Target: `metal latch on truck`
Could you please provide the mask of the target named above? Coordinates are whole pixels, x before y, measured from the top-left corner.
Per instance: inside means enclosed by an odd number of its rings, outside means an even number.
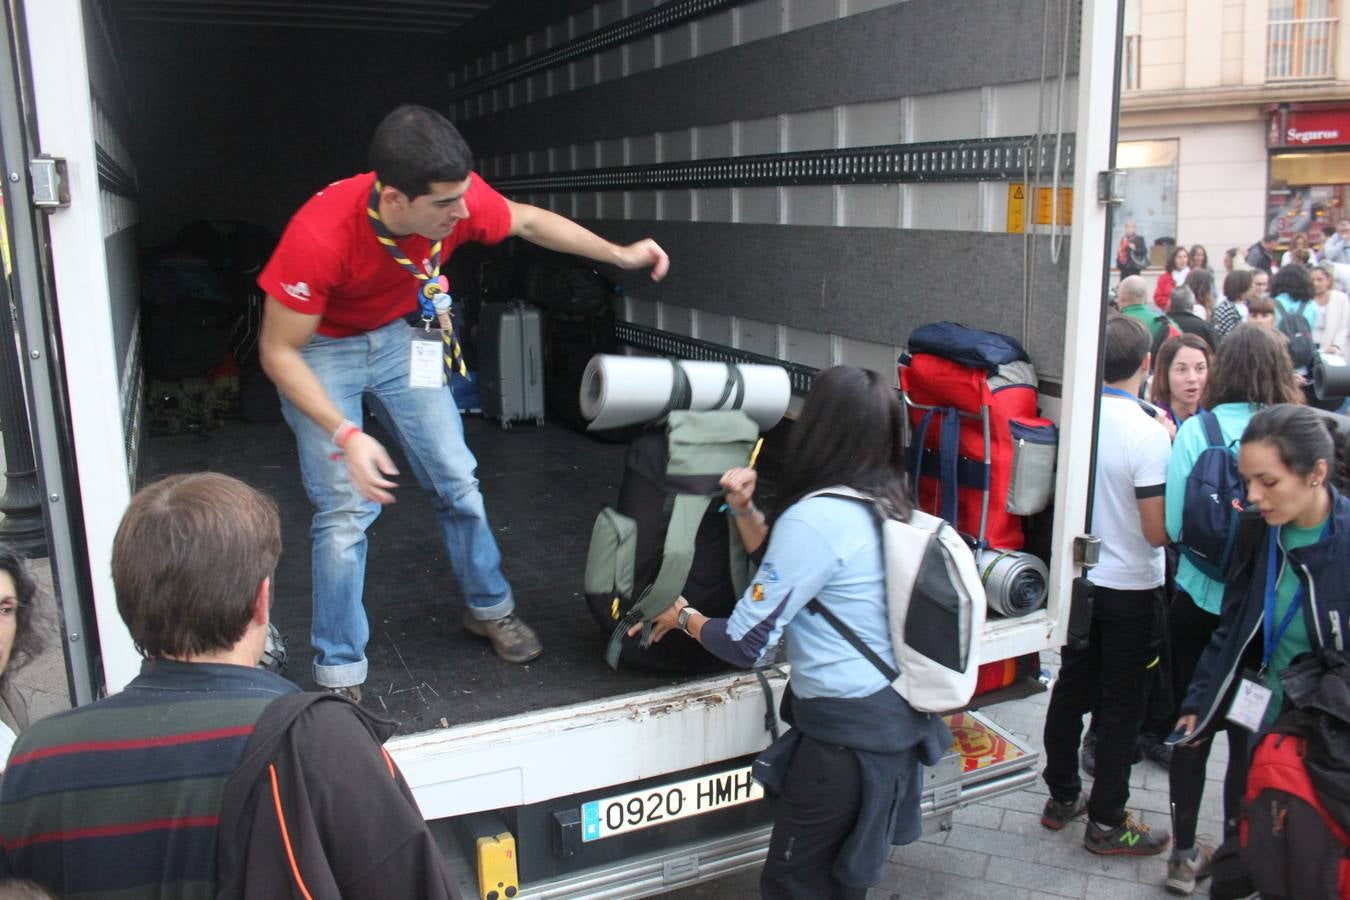
[[[70,204],[69,182],[66,159],[44,154],[31,158],[29,165],[33,192],[33,204],[40,209],[68,208]]]

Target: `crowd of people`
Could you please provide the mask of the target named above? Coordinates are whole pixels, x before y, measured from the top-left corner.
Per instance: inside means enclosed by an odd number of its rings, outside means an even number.
[[[1217,845],[1195,834],[1213,737],[1226,734],[1229,754],[1223,792],[1224,832],[1219,840],[1236,843],[1250,758],[1258,734],[1273,723],[1282,709],[1279,674],[1299,655],[1319,646],[1317,616],[1343,617],[1350,602],[1339,560],[1350,559],[1342,527],[1348,503],[1340,493],[1350,482],[1344,442],[1335,425],[1309,408],[1305,383],[1290,354],[1295,341],[1275,325],[1279,317],[1305,314],[1318,351],[1338,354],[1344,345],[1344,294],[1333,289],[1335,269],[1326,263],[1310,268],[1295,260],[1277,269],[1273,278],[1260,268],[1227,272],[1221,302],[1211,306],[1212,275],[1194,267],[1171,289],[1165,314],[1146,307],[1147,285],[1137,273],[1124,276],[1105,333],[1105,368],[1091,531],[1102,539],[1101,563],[1089,572],[1094,601],[1091,636],[1082,646],[1065,648],[1045,723],[1047,800],[1041,824],[1055,830],[1086,814],[1085,847],[1100,854],[1153,855],[1170,849],[1163,882],[1170,892],[1187,896],[1210,871]],[[1202,533],[1193,521],[1215,497],[1194,487],[1211,483],[1216,452],[1230,458],[1249,510],[1231,557],[1220,563],[1193,549]],[[1168,769],[1173,834],[1125,812],[1131,764],[1149,758]],[[1226,714],[1235,676],[1247,664],[1273,696],[1260,722],[1240,724]],[[1253,640],[1266,587],[1279,592],[1279,612],[1293,618],[1275,640]],[[1168,268],[1173,277],[1196,253],[1173,252]],[[1095,778],[1090,793],[1082,793],[1080,765]],[[1082,719],[1091,712],[1089,732],[1082,735]],[[1266,555],[1279,564],[1267,573]]]

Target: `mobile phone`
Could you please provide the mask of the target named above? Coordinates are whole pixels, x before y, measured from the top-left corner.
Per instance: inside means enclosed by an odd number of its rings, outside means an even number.
[[[1168,746],[1175,746],[1190,737],[1190,732],[1182,728],[1177,728],[1164,739],[1163,743]]]

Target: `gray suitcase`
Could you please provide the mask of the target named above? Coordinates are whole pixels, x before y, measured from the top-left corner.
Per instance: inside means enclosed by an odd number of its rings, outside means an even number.
[[[541,314],[538,308],[514,300],[507,303],[487,303],[482,306],[479,328],[479,384],[483,415],[500,421],[502,428],[507,429],[515,422],[532,420],[538,425],[544,425],[544,393]]]

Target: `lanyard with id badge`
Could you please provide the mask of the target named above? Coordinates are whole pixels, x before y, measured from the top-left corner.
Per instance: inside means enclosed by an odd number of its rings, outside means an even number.
[[[1262,662],[1259,670],[1253,674],[1250,670],[1243,672],[1226,718],[1250,731],[1257,732],[1263,725],[1273,692],[1265,683],[1266,670],[1278,646],[1302,607],[1305,593],[1303,582],[1298,582],[1293,597],[1279,624],[1275,624],[1278,583],[1283,570],[1278,554],[1279,532],[1275,531],[1268,543],[1269,547],[1264,601]],[[1287,554],[1283,565],[1289,565]]]
[[[379,213],[379,196],[382,186],[377,179],[372,187],[368,208],[368,216],[377,239],[400,266],[414,276],[418,283],[417,298],[422,320],[422,330],[414,330],[410,346],[409,387],[440,390],[446,383],[450,373],[457,372],[462,376],[468,374],[462,350],[453,326],[452,308],[453,304],[447,279],[440,275],[442,242],[434,241],[426,267],[429,272],[418,266],[404,255]],[[434,321],[439,327],[434,330],[431,326]]]

